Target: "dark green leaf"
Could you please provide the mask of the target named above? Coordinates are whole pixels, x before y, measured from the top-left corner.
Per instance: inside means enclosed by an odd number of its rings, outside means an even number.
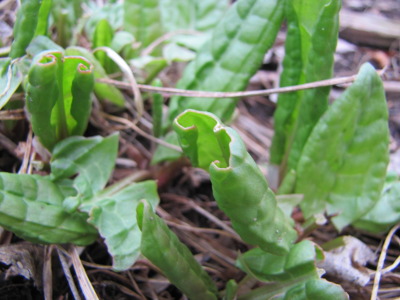
[[[239,0],[230,8],[215,28],[212,34],[212,38],[205,44],[197,54],[196,59],[187,66],[182,78],[176,87],[185,89],[209,91],[239,91],[245,88],[250,78],[258,69],[262,63],[265,53],[271,46],[279,30],[283,17],[283,1],[274,0],[270,1],[260,0]],[[233,99],[198,98],[189,98],[177,96],[170,100],[169,117],[171,121],[180,113],[187,109],[195,109],[214,113],[224,121],[230,120],[234,111],[237,100]]]

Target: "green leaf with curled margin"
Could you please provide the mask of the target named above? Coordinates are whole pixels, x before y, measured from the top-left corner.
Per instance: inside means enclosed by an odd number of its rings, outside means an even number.
[[[96,81],[94,85],[94,91],[97,97],[101,100],[106,100],[114,104],[119,107],[124,107],[125,99],[121,91],[114,86],[103,83]],[[73,55],[82,56],[86,58],[94,67],[93,71],[94,73],[94,78],[97,79],[103,78],[106,79],[108,78],[106,72],[102,66],[97,60],[92,53],[90,53],[87,49],[80,47],[68,47],[65,51],[66,55]]]
[[[63,56],[63,52],[57,51],[48,51],[39,53],[33,60],[28,77],[26,105],[29,113],[33,131],[43,145],[51,151],[56,143],[70,136],[83,134],[86,128],[91,110],[91,100],[90,95],[93,88],[93,81],[92,64],[82,57],[70,56]]]
[[[113,259],[113,269],[120,271],[125,270],[132,266],[140,254],[141,238],[142,234],[138,226],[136,216],[136,208],[140,201],[144,199],[154,207],[158,206],[159,200],[157,189],[156,181],[146,181],[137,183],[125,182],[121,181],[107,188],[88,201],[83,202],[80,206],[80,210],[87,212],[90,216],[89,222],[98,228],[100,234],[105,240],[109,252]]]
[[[157,216],[153,211],[152,207],[144,200],[137,206],[137,221],[142,232],[141,250],[142,254],[161,270],[168,279],[186,295],[193,300],[217,300],[217,290],[211,279],[196,260],[190,251],[167,226],[162,219]]]
[[[271,47],[280,28],[283,17],[283,1],[275,0],[268,1],[262,0],[240,0],[231,6],[212,33],[212,37],[199,51],[195,59],[187,66],[181,79],[177,84],[178,88],[194,90],[213,91],[239,91],[245,88],[249,80],[261,65],[266,51]],[[213,113],[224,121],[230,120],[233,114],[237,100],[233,99],[200,98],[175,96],[171,99],[169,107],[169,120],[172,121],[175,117],[186,109],[195,109]]]
[[[288,22],[287,36],[285,44],[285,57],[283,63],[283,70],[280,80],[280,86],[289,86],[331,78],[333,71],[333,61],[338,37],[340,0],[324,0],[320,1],[306,0],[287,0],[285,4],[285,12]],[[291,169],[296,169],[298,161],[304,146],[313,128],[328,106],[328,98],[330,87],[322,87],[313,89],[279,95],[277,107],[274,116],[274,123],[275,131],[271,148],[271,163],[281,166],[281,180]]]
[[[74,187],[82,197],[90,197],[103,189],[109,179],[114,168],[118,147],[118,133],[105,138],[98,136],[89,138],[79,137],[71,137],[62,141],[56,145],[53,151],[51,163],[51,175],[53,180],[56,181],[69,178],[75,175],[79,175],[74,178]]]
[[[340,286],[334,284],[321,279],[316,266],[316,261],[323,259],[323,252],[314,244],[307,240],[303,240],[292,247],[289,253],[285,256],[279,256],[267,253],[259,248],[255,248],[240,256],[237,263],[240,268],[258,280],[269,283],[268,285],[258,288],[247,294],[237,298],[243,300],[258,299],[270,299],[279,296],[283,299],[324,299],[329,300],[348,299],[347,295]]]
[[[375,204],[379,198],[384,184],[389,155],[388,144],[389,144],[388,113],[382,81],[371,65],[365,63],[360,70],[356,80],[333,104],[316,125],[305,146],[297,170],[296,193],[304,194],[304,198],[300,205],[305,217],[308,218],[327,209],[328,215],[335,215],[332,220],[334,224],[339,230],[364,216]]]
[[[239,234],[243,240],[250,244],[257,245],[266,251],[280,255],[287,253],[296,238],[296,233],[289,218],[285,216],[278,206],[273,192],[269,189],[267,181],[250,155],[239,135],[231,128],[225,127],[217,117],[211,113],[187,110],[176,118],[173,125],[179,137],[181,146],[184,152],[190,159],[193,165],[204,169],[210,172],[210,178],[212,183],[213,193],[218,205],[232,221],[232,226]]]
[[[67,191],[56,184],[48,177],[44,177],[35,175],[0,173],[0,225],[26,240],[37,243],[55,244],[64,243],[72,243],[78,245],[87,245],[93,243],[98,236],[97,230],[91,225],[87,223],[88,214],[76,211],[72,212],[67,212],[63,205],[64,198],[71,195],[64,192]]]

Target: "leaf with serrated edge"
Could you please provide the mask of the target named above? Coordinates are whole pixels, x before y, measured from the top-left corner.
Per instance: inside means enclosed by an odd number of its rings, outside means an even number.
[[[367,64],[362,66],[355,82],[337,99],[315,127],[304,149],[297,171],[296,193],[304,194],[304,198],[300,205],[306,218],[310,218],[312,215],[323,212],[326,208],[329,215],[334,215],[333,222],[338,229],[352,223],[369,211],[379,198],[385,179],[386,169],[388,162],[388,147],[389,139],[387,106],[382,82],[371,65]]]

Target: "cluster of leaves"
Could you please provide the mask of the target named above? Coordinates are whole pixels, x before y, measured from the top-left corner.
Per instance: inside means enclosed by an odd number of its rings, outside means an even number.
[[[116,270],[128,269],[141,253],[161,269],[166,276],[191,299],[217,299],[219,294],[212,280],[195,259],[189,250],[154,212],[159,201],[154,180],[136,183],[130,178],[106,187],[117,156],[118,136],[83,138],[90,114],[92,95],[121,109],[128,105],[122,92],[113,86],[96,81],[118,71],[121,62],[137,69],[137,81],[161,85],[154,78],[173,61],[190,61],[177,85],[184,89],[211,91],[242,91],[262,63],[264,55],[273,44],[283,21],[287,22],[286,52],[280,81],[282,87],[326,79],[332,77],[333,59],[338,33],[339,0],[310,1],[292,0],[240,0],[229,6],[227,1],[165,0],[110,2],[100,8],[90,1],[24,0],[19,10],[9,57],[0,59],[1,107],[12,107],[11,97],[20,87],[26,94],[26,107],[35,137],[51,154],[49,174],[45,176],[1,173],[0,225],[27,240],[40,243],[70,243],[88,245],[101,235],[105,240]],[[162,116],[163,99],[159,94],[152,97],[153,133],[171,143],[179,144],[194,166],[208,170],[216,203],[232,221],[232,226],[244,241],[256,247],[239,257],[237,265],[250,276],[268,284],[239,297],[239,299],[264,299],[278,296],[282,299],[347,299],[341,288],[320,278],[315,263],[324,259],[323,251],[310,241],[298,241],[293,220],[273,192],[271,185],[281,194],[302,193],[301,209],[308,223],[324,213],[328,213],[338,230],[350,224],[371,231],[384,231],[400,219],[400,210],[395,200],[399,179],[390,177],[385,186],[388,149],[387,109],[381,80],[369,64],[361,68],[356,81],[332,105],[328,105],[329,86],[280,95],[275,116],[275,132],[271,152],[271,162],[276,176],[268,183],[235,131],[221,123],[233,120],[237,100],[175,96],[170,99],[167,117]],[[160,146],[154,153],[153,162],[176,159],[181,153]],[[98,52],[75,46],[82,31]],[[239,288],[232,280],[223,292],[224,299],[234,299]],[[49,26],[57,33],[54,41],[48,37]],[[90,10],[89,18],[83,14],[82,3]],[[115,54],[111,60],[102,49]],[[390,218],[381,218],[383,210]]]

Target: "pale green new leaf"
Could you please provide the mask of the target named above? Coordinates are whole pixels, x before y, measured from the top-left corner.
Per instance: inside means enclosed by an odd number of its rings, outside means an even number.
[[[147,258],[163,272],[165,276],[191,300],[217,300],[216,294],[217,290],[211,279],[195,259],[190,251],[167,226],[162,219],[157,216],[149,204],[145,201],[140,203],[137,209],[137,221],[142,232],[141,252]]]
[[[109,252],[113,259],[113,269],[120,271],[125,270],[132,266],[140,254],[141,236],[141,232],[138,226],[136,218],[136,208],[140,201],[146,199],[155,208],[158,204],[159,200],[155,181],[144,181],[146,182],[132,183],[127,186],[119,187],[120,183],[111,186],[97,195],[88,202],[84,202],[80,207],[80,209],[90,214],[89,222],[98,228],[100,234],[104,239]]]
[[[142,49],[146,47],[155,40],[163,34],[163,27],[161,21],[161,15],[159,7],[159,0],[124,0],[124,29],[134,35],[136,41],[140,43],[140,48]]]
[[[283,299],[292,300],[292,299],[305,300],[318,299],[331,300],[348,299],[347,295],[340,286],[331,283],[321,279],[315,263],[323,259],[323,253],[316,245],[306,239],[292,247],[289,253],[285,256],[279,256],[264,252],[259,248],[255,248],[247,252],[240,257],[238,261],[238,266],[243,270],[257,279],[261,281],[269,282],[270,284],[266,285],[238,298],[243,300],[266,299],[271,299],[279,296]]]
[[[320,120],[311,134],[300,159],[297,171],[296,193],[304,194],[304,198],[300,205],[305,217],[309,218],[318,213],[322,213],[326,209],[329,215],[333,215],[333,222],[338,229],[354,222],[366,214],[375,204],[378,200],[385,180],[386,169],[388,161],[388,147],[389,139],[387,106],[382,82],[371,65],[367,64],[361,68],[356,80],[333,104]]]
[[[88,215],[84,213],[74,212],[66,212],[63,206],[63,202],[65,195],[64,190],[50,180],[49,178],[35,175],[0,173],[0,225],[26,240],[38,243],[54,244],[65,243],[72,243],[78,245],[86,245],[94,242],[98,235],[96,229],[91,225],[86,222]]]
[[[251,244],[260,246],[265,251],[281,255],[287,253],[296,237],[296,233],[289,218],[285,216],[278,206],[273,192],[269,189],[267,181],[250,155],[239,135],[231,128],[224,126],[216,116],[206,112],[187,110],[176,118],[174,122],[174,128],[179,137],[181,146],[184,152],[190,159],[193,165],[209,171],[214,196],[219,206],[231,220],[233,228],[237,231],[243,240]]]
[[[178,88],[194,90],[213,91],[239,91],[245,88],[249,80],[261,65],[266,51],[271,47],[280,28],[283,17],[283,1],[273,0],[269,1],[261,0],[240,0],[233,4],[212,32],[212,37],[199,51],[195,59],[186,68],[182,77],[177,86]],[[233,99],[225,99],[184,97],[176,96],[171,99],[169,109],[170,122],[180,113],[187,109],[193,109],[212,112],[225,121],[230,120],[234,111],[237,100]]]
[[[60,142],[54,147],[51,163],[51,172],[53,180],[62,180],[78,174],[74,181],[74,186],[83,197],[90,197],[104,188],[112,173],[117,155],[118,145],[118,133],[105,138],[98,136],[89,138],[79,137],[71,137]]]
[[[353,224],[355,227],[361,229],[376,233],[384,232],[388,231],[390,227],[400,222],[400,181],[395,181],[386,183],[381,194],[380,198],[373,208],[365,215],[363,216]]]

